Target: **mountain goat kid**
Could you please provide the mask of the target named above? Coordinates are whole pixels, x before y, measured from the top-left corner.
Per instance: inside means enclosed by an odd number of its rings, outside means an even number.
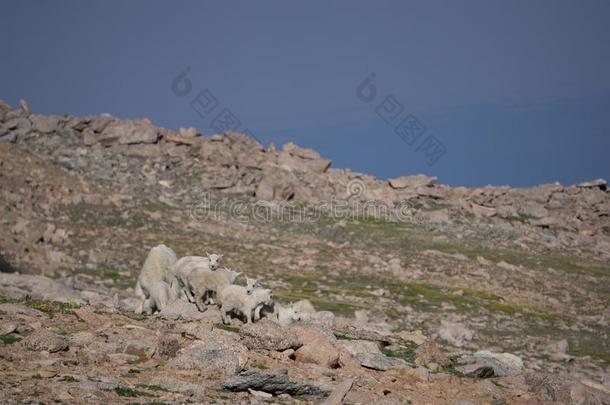
[[[156,283],[163,282],[171,286],[173,282],[173,276],[169,269],[176,261],[176,254],[168,247],[162,244],[152,248],[146,258],[135,286],[135,294],[139,301],[134,310],[137,314],[141,314],[145,308],[151,308],[151,304],[150,300],[152,291],[158,289],[157,287],[153,288]],[[155,297],[156,303],[162,304],[163,299],[157,300]]]
[[[261,307],[267,305],[269,306],[273,305],[273,296],[270,289],[256,288],[248,295],[246,287],[238,285],[232,284],[219,291],[217,296],[220,307],[221,316],[224,324],[231,324],[231,319],[227,315],[232,312],[244,316],[247,323],[251,323]]]
[[[220,291],[233,284],[235,280],[241,273],[226,268],[213,271],[206,268],[195,268],[187,275],[186,286],[186,290],[191,294],[198,309],[202,312],[206,310],[205,304],[214,304],[213,299]]]
[[[191,303],[195,302],[195,298],[188,287],[188,276],[195,268],[206,269],[213,271],[218,269],[223,255],[213,254],[206,253],[207,257],[195,256],[187,256],[180,259],[170,268],[171,273],[173,274],[177,284],[176,288],[179,292],[181,298],[185,298]]]

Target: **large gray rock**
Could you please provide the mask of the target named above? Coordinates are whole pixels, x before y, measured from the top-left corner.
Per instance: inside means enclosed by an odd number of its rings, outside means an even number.
[[[607,181],[604,179],[600,178],[590,181],[588,181],[577,184],[577,187],[582,188],[599,188],[603,190],[606,190],[607,186]]]
[[[222,388],[231,391],[246,391],[249,389],[270,393],[275,395],[286,394],[297,396],[311,396],[320,397],[328,395],[331,390],[324,386],[298,382],[290,380],[287,370],[278,370],[274,372],[267,372],[257,369],[249,369],[226,381],[222,384]]]
[[[258,322],[244,325],[239,332],[243,344],[250,349],[255,350],[265,350],[282,351],[288,349],[297,349],[303,345],[295,334],[289,329],[282,328],[278,324],[267,319],[264,319]]]
[[[47,115],[32,114],[29,118],[32,123],[33,129],[41,133],[45,134],[53,132],[58,130],[61,117],[57,116]]]
[[[309,159],[293,155],[291,153],[284,150],[278,156],[278,165],[283,169],[288,171],[305,172],[323,173],[327,171],[331,164],[331,160],[321,159]]]
[[[302,148],[292,143],[288,143],[283,146],[283,150],[278,154],[278,165],[282,168],[288,171],[306,172],[323,173],[327,171],[331,164],[331,160],[322,159],[316,151],[310,149]]]
[[[510,353],[499,353],[483,350],[475,353],[471,356],[463,356],[459,361],[467,364],[457,369],[469,376],[484,378],[494,376],[501,377],[513,375],[520,373],[523,369],[524,365],[522,360],[517,356]]]
[[[99,141],[106,142],[112,142],[117,140],[121,144],[135,144],[144,143],[149,144],[157,142],[159,134],[157,129],[149,120],[145,119],[143,120],[135,120],[113,121],[107,125],[98,138]]]
[[[236,374],[241,371],[245,363],[245,358],[238,354],[243,352],[238,346],[233,347],[222,342],[216,342],[210,340],[204,342],[198,341],[189,347],[179,351],[177,355],[168,362],[168,366],[180,369],[198,370],[203,373],[211,377],[224,377]]]
[[[298,157],[305,159],[314,160],[322,158],[317,151],[307,148],[303,148],[291,142],[290,142],[283,145],[282,151],[286,152]]]
[[[339,342],[350,354],[356,358],[362,367],[382,371],[408,366],[408,363],[402,359],[385,356],[380,350],[377,342],[362,340],[347,340]]]
[[[7,120],[0,128],[0,134],[5,135],[9,133],[13,135],[18,138],[24,136],[30,132],[32,128],[31,121],[26,118],[21,117],[17,117]]]
[[[339,362],[340,354],[336,347],[330,343],[327,339],[324,338],[318,339],[303,345],[294,352],[296,362],[316,364],[323,367],[334,368],[338,366]]]
[[[68,343],[67,339],[51,332],[45,329],[38,329],[21,341],[21,344],[28,349],[36,351],[47,351],[52,353],[67,350],[68,348]]]
[[[542,218],[548,216],[548,210],[541,204],[533,202],[528,202],[519,205],[517,209],[518,213],[522,215],[527,217],[538,218]]]
[[[433,185],[437,178],[436,176],[428,176],[421,174],[420,175],[404,176],[392,179],[389,180],[389,184],[392,188],[397,189],[414,188],[421,187],[425,187]]]
[[[300,189],[299,182],[291,173],[284,170],[277,169],[265,171],[263,178],[256,187],[255,195],[257,200],[270,201],[285,201],[293,199],[297,194],[299,187]]]

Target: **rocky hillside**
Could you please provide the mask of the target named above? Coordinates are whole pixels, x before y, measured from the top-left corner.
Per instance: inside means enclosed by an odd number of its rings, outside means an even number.
[[[336,168],[314,151],[291,144],[265,147],[245,135],[231,132],[203,137],[194,127],[175,131],[157,127],[147,120],[121,120],[105,114],[93,117],[35,115],[24,101],[18,110],[0,102],[0,282],[2,331],[0,392],[11,402],[38,396],[42,402],[194,402],[223,403],[323,401],[345,396],[344,403],[526,403],[549,401],[568,403],[607,403],[610,390],[610,282],[610,192],[602,179],[571,186],[552,184],[523,189],[505,187],[463,188],[437,184],[437,179],[420,174],[387,180]],[[136,318],[132,313],[133,284],[148,250],[163,242],[181,255],[223,252],[230,267],[258,277],[282,301],[310,300],[317,311],[330,311],[333,318],[283,329],[260,325],[223,329],[212,311],[201,314],[191,308],[176,308],[161,317]]]

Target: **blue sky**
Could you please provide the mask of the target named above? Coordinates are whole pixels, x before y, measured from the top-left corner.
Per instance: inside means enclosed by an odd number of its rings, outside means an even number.
[[[243,1],[205,2],[113,1],[38,1],[5,1],[0,16],[0,36],[3,40],[0,61],[0,98],[15,106],[21,98],[28,100],[36,112],[93,116],[105,111],[122,118],[149,117],[155,124],[171,128],[194,126],[211,135],[214,115],[227,107],[241,123],[239,129],[250,129],[264,144],[292,142],[317,149],[337,167],[347,167],[384,178],[420,173],[438,176],[441,184],[481,186],[486,184],[524,186],[557,181],[568,184],[598,177],[610,178],[610,1],[369,1],[251,2]],[[426,129],[417,142],[409,146],[393,131],[397,123],[412,114]],[[202,119],[189,105],[201,90],[208,90],[217,100],[217,108]],[[418,145],[432,135],[447,150],[433,166]],[[401,107],[396,119],[387,124],[375,110],[390,95]],[[190,93],[182,98],[172,92],[172,80],[189,66]],[[375,100],[367,103],[357,97],[357,86],[374,71]]]

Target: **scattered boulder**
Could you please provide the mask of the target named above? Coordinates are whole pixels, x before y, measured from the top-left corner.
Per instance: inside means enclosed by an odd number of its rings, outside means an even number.
[[[332,391],[328,398],[321,404],[323,405],[342,405],[345,397],[350,390],[353,384],[353,379],[347,379],[337,385]]]
[[[135,120],[113,121],[106,126],[98,138],[98,140],[103,142],[114,141],[118,141],[119,144],[137,144],[144,143],[149,144],[157,142],[159,135],[157,128],[147,119],[142,120]]]
[[[514,375],[520,373],[523,369],[524,365],[522,360],[516,355],[509,353],[499,353],[483,350],[475,353],[471,356],[463,356],[460,360],[461,364],[467,364],[457,369],[465,374],[482,378],[494,376],[502,377]]]
[[[261,321],[244,325],[239,331],[242,343],[251,350],[264,350],[283,351],[287,349],[297,349],[303,345],[299,338],[289,329],[284,328],[268,319],[262,319]]]
[[[28,117],[32,123],[32,127],[34,130],[43,134],[48,134],[57,131],[59,128],[59,124],[61,117],[57,116],[33,114]]]
[[[18,327],[18,324],[13,322],[2,322],[0,325],[0,336],[2,336],[7,335],[16,331]]]
[[[480,217],[491,217],[495,216],[497,212],[495,208],[489,207],[484,206],[472,203],[471,205],[473,213],[477,216]]]
[[[285,145],[284,149],[278,156],[277,162],[280,167],[288,171],[323,173],[327,171],[331,165],[331,161],[329,160],[317,158],[311,158],[295,155],[294,152],[287,150]],[[299,150],[303,150],[300,147]]]
[[[265,172],[263,177],[256,187],[255,194],[257,200],[270,201],[288,201],[294,198],[299,184],[298,180],[290,173],[283,170],[271,170]]]
[[[210,339],[205,341],[196,341],[190,346],[179,351],[168,363],[169,367],[173,367],[179,369],[194,370],[198,370],[211,378],[225,377],[233,375],[241,371],[247,358],[241,354],[246,350],[236,342],[232,344],[227,344],[227,342]]]
[[[330,390],[325,386],[293,381],[289,378],[287,370],[278,370],[274,372],[267,372],[257,369],[250,369],[242,372],[238,375],[227,380],[222,384],[222,388],[231,391],[247,391],[250,389],[270,393],[274,395],[287,394],[294,396],[304,396],[323,397],[329,394]]]
[[[297,349],[294,354],[296,361],[302,363],[311,363],[330,368],[334,368],[338,367],[339,361],[339,351],[327,340],[320,339],[309,344],[306,344]]]
[[[63,337],[45,329],[38,329],[22,340],[21,344],[28,349],[36,351],[46,351],[52,353],[67,350],[69,345],[67,339]]]
[[[365,340],[346,340],[340,342],[341,346],[357,359],[362,367],[382,371],[386,371],[395,368],[404,367],[408,365],[407,362],[399,358],[388,357],[383,354],[379,348],[378,343]]]
[[[417,330],[413,331],[400,331],[397,336],[406,341],[408,341],[414,343],[419,346],[420,345],[421,345],[427,341],[427,337],[423,334],[421,330]]]
[[[425,187],[432,186],[438,178],[435,176],[428,176],[421,174],[420,175],[404,176],[388,180],[388,182],[391,188],[398,189]]]
[[[607,190],[607,181],[604,179],[601,178],[590,181],[588,181],[577,184],[576,186],[580,188],[598,188],[602,190]]]

